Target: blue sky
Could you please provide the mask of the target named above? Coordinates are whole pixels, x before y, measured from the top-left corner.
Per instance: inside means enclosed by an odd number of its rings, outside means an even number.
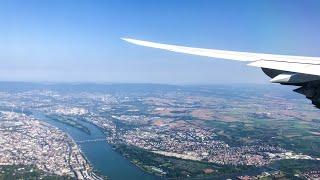
[[[201,57],[178,54],[136,46],[121,41],[119,37],[129,37],[147,40],[198,47],[255,52],[311,56],[320,56],[320,1],[276,0],[251,0],[245,1],[223,0],[219,1],[211,0],[161,0],[157,1],[149,0],[74,0],[1,0],[0,5],[0,80],[29,81],[82,82],[139,82],[181,84],[249,83],[267,83],[269,79],[258,69],[250,67],[240,62],[231,62]]]

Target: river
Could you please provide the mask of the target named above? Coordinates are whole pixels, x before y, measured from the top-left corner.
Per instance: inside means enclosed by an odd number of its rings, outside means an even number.
[[[95,170],[106,176],[112,180],[128,180],[126,179],[135,180],[143,180],[160,179],[160,178],[145,172],[140,169],[122,156],[118,153],[105,141],[96,141],[98,142],[93,142],[77,143],[81,150],[85,156],[90,162]],[[62,123],[57,121],[52,120],[39,112],[32,112],[36,119],[42,120],[58,128],[67,133],[76,141],[91,140],[105,138],[105,136],[101,130],[93,124],[81,121],[82,124],[89,128],[92,134],[89,135],[78,129]]]

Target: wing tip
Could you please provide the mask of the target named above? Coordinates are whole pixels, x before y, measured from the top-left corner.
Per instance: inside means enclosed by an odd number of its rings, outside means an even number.
[[[123,38],[119,38],[122,40],[130,43],[137,44],[137,43],[139,40],[134,39],[125,37],[121,37]]]
[[[120,38],[123,40],[130,43],[137,45],[149,47],[154,47],[154,45],[152,45],[157,43],[154,43],[146,41],[134,39],[125,37],[122,37],[124,38]]]
[[[123,37],[119,38],[124,41],[130,41],[131,39],[132,38]]]

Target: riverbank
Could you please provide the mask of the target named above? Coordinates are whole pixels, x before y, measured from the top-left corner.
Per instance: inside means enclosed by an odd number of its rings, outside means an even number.
[[[81,143],[77,144],[81,150],[81,151],[88,160],[92,166],[94,171],[106,176],[111,179],[116,179],[147,180],[152,180],[157,179],[157,177],[143,171],[125,158],[122,155],[115,151],[113,147],[105,141],[91,142],[86,143]],[[90,130],[91,134],[87,134],[80,130],[57,121],[52,120],[40,112],[34,112],[33,114],[39,119],[45,121],[67,133],[76,141],[91,140],[97,139],[106,138],[104,134],[99,127],[88,122],[81,121],[77,122],[85,126]]]

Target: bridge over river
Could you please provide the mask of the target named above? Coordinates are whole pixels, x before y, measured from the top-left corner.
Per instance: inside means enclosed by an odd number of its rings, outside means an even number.
[[[101,142],[106,141],[106,138],[100,138],[96,139],[92,139],[82,140],[74,141],[77,143],[84,143],[97,142]]]

